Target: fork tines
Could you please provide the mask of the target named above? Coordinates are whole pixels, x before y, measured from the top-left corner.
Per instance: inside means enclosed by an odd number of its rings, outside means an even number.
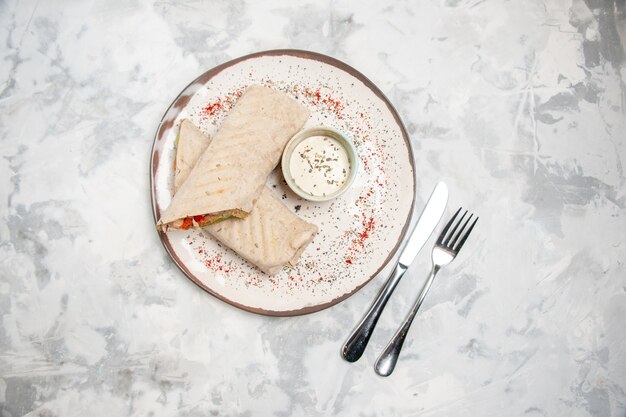
[[[446,225],[440,235],[437,241],[437,245],[444,247],[449,250],[457,253],[461,248],[474,227],[479,217],[476,216],[470,226],[465,230],[474,215],[471,213],[467,220],[463,221],[468,212],[467,209],[455,224],[454,223],[462,209],[460,207],[454,215]],[[451,233],[447,233],[453,224],[454,226],[450,232]],[[462,227],[458,227],[462,224]]]

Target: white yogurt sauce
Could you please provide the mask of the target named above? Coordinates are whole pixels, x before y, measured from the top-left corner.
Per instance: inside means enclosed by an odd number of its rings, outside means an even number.
[[[348,177],[350,170],[350,164],[347,151],[339,141],[333,138],[324,136],[310,136],[297,145],[292,154],[289,167],[292,176],[296,185],[305,192],[315,196],[327,196],[341,189]]]

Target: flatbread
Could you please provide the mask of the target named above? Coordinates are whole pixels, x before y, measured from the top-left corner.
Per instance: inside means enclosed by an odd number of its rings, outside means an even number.
[[[249,216],[243,219],[235,218],[229,219],[204,227],[202,232],[215,238],[266,273],[270,275],[276,274],[286,265],[295,266],[301,254],[314,238],[318,230],[316,226],[303,220],[286,207],[274,194],[269,188],[264,187],[254,208]],[[184,120],[181,123],[177,153],[177,161],[179,156],[193,166],[210,142],[210,138],[202,134],[191,122]],[[188,169],[175,170],[175,182],[183,183],[189,173]],[[193,142],[193,146],[188,146],[189,142]]]
[[[183,119],[180,124],[179,133],[177,139],[177,149],[175,163],[174,190],[177,191],[188,176],[199,157],[206,148],[209,142],[207,137],[188,119]],[[179,140],[182,136],[184,140]]]
[[[318,230],[316,226],[301,219],[287,208],[273,193],[270,189],[265,186],[256,205],[249,216],[244,219],[234,218],[210,225],[202,229],[270,276],[279,272],[287,264],[295,266],[301,254],[314,238]]]
[[[168,227],[185,228],[184,220],[194,218],[193,227],[204,226],[229,216],[244,218],[251,212],[265,184],[267,177],[277,164],[287,142],[304,124],[309,116],[308,109],[286,95],[270,88],[254,85],[249,87],[226,118],[213,139],[178,190],[157,224],[157,229],[165,231]]]

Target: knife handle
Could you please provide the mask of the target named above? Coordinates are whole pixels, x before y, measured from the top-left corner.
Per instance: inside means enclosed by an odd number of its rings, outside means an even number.
[[[378,375],[388,377],[394,370],[400,354],[403,345],[413,321],[426,295],[429,290],[436,275],[440,268],[438,265],[433,265],[431,272],[420,292],[417,299],[408,315],[405,319],[375,363],[375,370]]]
[[[408,267],[398,263],[395,268],[392,274],[383,287],[368,311],[356,327],[346,342],[342,350],[342,357],[349,362],[355,362],[362,356],[383,310],[391,295],[400,280],[408,268]]]

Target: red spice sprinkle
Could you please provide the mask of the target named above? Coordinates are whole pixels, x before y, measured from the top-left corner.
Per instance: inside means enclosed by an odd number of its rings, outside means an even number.
[[[361,247],[364,247],[365,241],[369,238],[374,226],[375,219],[372,215],[369,220],[366,218],[365,213],[361,213],[363,217],[362,224],[364,228],[363,231],[357,234],[357,238],[354,239],[353,242]]]
[[[307,87],[304,92],[306,96],[313,99],[313,104],[317,105],[321,99],[321,94],[319,90],[319,89],[315,91],[312,91]]]
[[[345,262],[350,265],[352,264],[352,260],[350,259],[346,259]]]
[[[336,111],[340,108],[341,104],[342,103],[338,100],[334,100],[329,97],[328,97],[321,101],[327,105],[328,110],[335,111]]]
[[[319,89],[313,91],[309,88],[305,88],[303,94],[309,99],[310,103],[316,106],[320,104],[325,105],[326,110],[333,112],[338,119],[343,119],[342,112],[345,106],[340,100],[334,98],[329,95],[323,97]],[[298,92],[298,87],[294,85],[294,91]]]
[[[374,222],[374,217],[370,217],[369,221],[368,221],[366,225],[364,222],[365,228],[363,232],[359,234],[359,238],[363,239],[367,239],[369,237],[369,233],[373,230]]]
[[[202,115],[205,118],[209,116],[218,116],[230,110],[235,106],[236,102],[242,95],[245,89],[244,88],[240,88],[229,93],[221,97],[219,97],[214,101],[207,104],[202,108]]]
[[[213,258],[208,258],[204,260],[204,264],[206,267],[214,272],[218,271],[223,271],[227,272],[230,270],[225,270],[223,266],[224,265],[221,265],[222,260],[220,256],[217,256]]]
[[[223,108],[221,101],[222,100],[218,100],[218,101],[209,104],[204,107],[204,112],[209,115],[214,115]]]

